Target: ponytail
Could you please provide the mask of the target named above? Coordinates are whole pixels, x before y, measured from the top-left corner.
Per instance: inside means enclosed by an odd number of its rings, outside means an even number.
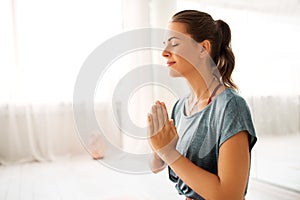
[[[221,20],[217,20],[216,22],[219,35],[219,54],[217,62],[217,66],[222,78],[222,80],[225,86],[231,87],[233,89],[238,90],[237,86],[236,86],[231,77],[232,72],[234,68],[235,62],[235,57],[232,51],[231,46],[231,32],[230,28],[227,23]]]

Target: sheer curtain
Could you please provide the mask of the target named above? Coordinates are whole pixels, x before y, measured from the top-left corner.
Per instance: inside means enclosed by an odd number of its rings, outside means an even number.
[[[176,1],[170,0],[126,0],[106,1],[81,0],[77,1],[65,0],[44,1],[30,0],[23,1],[19,0],[3,0],[0,4],[0,11],[1,17],[0,26],[1,54],[0,77],[0,164],[6,164],[36,160],[41,161],[52,160],[85,152],[82,142],[77,134],[73,116],[72,102],[75,80],[84,61],[95,48],[103,42],[120,33],[138,28],[153,27],[164,28],[169,18],[176,8]],[[138,153],[150,150],[146,147],[145,142],[135,140],[122,134],[109,118],[111,114],[108,109],[112,90],[121,77],[135,67],[145,64],[151,64],[153,59],[152,52],[140,52],[123,57],[125,61],[120,58],[118,62],[112,64],[112,71],[106,78],[107,83],[101,83],[95,93],[95,109],[97,117],[107,125],[116,145],[130,152]],[[143,91],[136,96],[135,100],[131,102],[131,111],[139,122],[145,118],[148,107],[143,105],[146,99],[149,104],[154,101],[152,94],[154,89]],[[84,119],[84,123],[88,123],[88,119]],[[85,115],[84,109],[81,115]],[[105,88],[101,88],[104,84]]]
[[[72,98],[75,80],[79,70],[86,57],[102,42],[114,35],[120,33],[122,29],[122,4],[120,0],[114,1],[78,1],[64,0],[44,1],[28,0],[24,1],[14,0],[2,0],[0,4],[0,44],[0,92],[0,163],[5,164],[36,160],[40,161],[51,160],[84,152],[75,130],[72,108]]]

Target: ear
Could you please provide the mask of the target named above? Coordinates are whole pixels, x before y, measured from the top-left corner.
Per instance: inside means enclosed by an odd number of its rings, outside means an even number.
[[[211,50],[211,44],[209,40],[205,40],[201,42],[200,45],[201,45],[203,49],[201,51],[202,55],[204,52],[204,56],[207,52],[210,56]]]

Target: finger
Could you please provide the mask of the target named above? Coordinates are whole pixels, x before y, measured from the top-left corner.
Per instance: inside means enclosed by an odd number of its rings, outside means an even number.
[[[165,115],[166,118],[164,119],[169,119],[167,110],[166,106],[164,102],[161,102],[161,104],[165,110],[166,112],[166,117]]]
[[[166,126],[168,127],[169,125],[169,120],[167,110],[165,105],[163,102],[162,107],[162,112],[164,117],[165,123],[164,121],[165,125]]]
[[[148,133],[149,137],[151,137],[154,133],[153,127],[153,123],[152,118],[150,113],[148,113],[147,118]]]
[[[166,106],[164,102],[161,102],[161,104],[166,110]]]
[[[158,130],[158,131],[162,130],[163,126],[164,128],[165,122],[164,116],[163,112],[163,109],[161,105],[157,105],[157,117],[159,125]]]
[[[153,125],[153,134],[156,134],[158,131],[159,125],[157,117],[157,109],[156,105],[153,105],[151,109],[151,117]]]
[[[156,100],[155,103],[156,105],[160,105],[162,103],[158,100]]]

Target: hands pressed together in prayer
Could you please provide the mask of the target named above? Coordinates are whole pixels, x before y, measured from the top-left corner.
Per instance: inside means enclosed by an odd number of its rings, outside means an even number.
[[[150,145],[152,149],[163,161],[169,165],[176,161],[181,155],[176,149],[176,145],[178,140],[178,135],[175,127],[173,121],[169,119],[166,107],[164,103],[157,100],[153,106],[152,105],[151,111],[148,115],[147,121],[149,138],[148,139]]]

